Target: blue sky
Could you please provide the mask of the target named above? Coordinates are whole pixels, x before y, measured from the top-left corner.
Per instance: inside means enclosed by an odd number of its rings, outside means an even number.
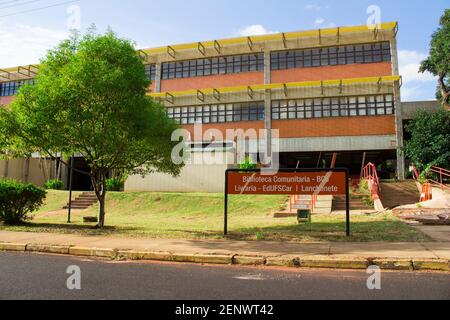
[[[72,3],[62,0],[0,0],[0,68],[21,65],[38,62],[47,49],[51,48],[68,34],[68,25],[78,21],[78,9],[82,31],[94,22],[100,31],[109,26],[121,36],[134,40],[139,48],[228,37],[242,35],[366,24],[368,17],[367,8],[373,4],[380,8],[382,21],[399,21],[400,29],[398,37],[401,72],[404,78],[402,94],[404,100],[428,100],[434,98],[436,80],[430,75],[417,75],[418,64],[427,56],[430,36],[437,28],[439,19],[445,8],[450,8],[450,0],[388,0],[326,0],[321,1],[309,0],[189,0],[131,0],[127,1],[113,0],[82,0]],[[54,4],[58,6],[35,11],[23,12],[49,6]]]

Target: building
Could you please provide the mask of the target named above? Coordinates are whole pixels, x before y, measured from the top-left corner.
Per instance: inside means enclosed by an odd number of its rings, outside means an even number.
[[[333,157],[335,166],[349,168],[352,175],[359,176],[363,165],[369,162],[377,164],[393,163],[398,179],[405,179],[405,160],[400,150],[403,145],[403,121],[410,113],[403,111],[400,95],[401,79],[399,72],[396,37],[399,24],[392,22],[373,27],[357,26],[226,39],[168,46],[139,51],[145,60],[147,75],[153,81],[148,94],[165,105],[169,116],[179,122],[189,135],[191,163],[184,168],[181,177],[174,179],[164,174],[154,174],[148,177],[131,176],[126,183],[126,190],[167,191],[222,191],[224,184],[224,169],[237,163],[235,155],[252,157],[256,160],[260,160],[251,145],[264,145],[269,151],[275,144],[280,167],[314,167],[331,164]],[[0,104],[10,102],[11,96],[24,81],[31,81],[38,70],[32,66],[0,71]],[[227,138],[227,130],[263,130],[265,136]],[[221,163],[206,161],[219,153],[232,160]],[[202,124],[203,135],[195,135],[195,124]],[[217,140],[211,130],[222,133],[222,138]]]

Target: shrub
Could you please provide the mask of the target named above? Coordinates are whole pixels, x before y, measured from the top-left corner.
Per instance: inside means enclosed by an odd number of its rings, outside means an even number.
[[[45,184],[45,189],[52,190],[62,190],[63,186],[63,184],[61,180],[48,180]]]
[[[29,219],[29,214],[37,210],[42,205],[46,195],[46,191],[31,184],[22,183],[12,180],[0,180],[0,220],[6,224],[13,225],[19,224]]]
[[[255,169],[257,168],[257,164],[254,164],[251,158],[250,157],[246,157],[244,161],[240,164],[239,165],[239,169],[244,169],[242,170],[251,169]]]
[[[122,190],[124,186],[124,182],[121,180],[116,178],[106,179],[106,185],[107,191],[120,191]]]
[[[358,187],[358,191],[360,194],[367,195],[371,195],[371,190],[370,192],[368,180],[362,179],[359,183]]]

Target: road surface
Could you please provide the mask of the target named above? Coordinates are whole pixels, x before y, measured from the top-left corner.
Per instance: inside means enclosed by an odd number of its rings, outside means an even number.
[[[274,269],[250,267],[222,266],[203,266],[199,265],[137,262],[116,262],[101,260],[94,260],[63,256],[54,256],[23,253],[0,253],[0,299],[128,299],[227,300],[266,300],[333,299],[450,299],[450,274],[441,273],[391,272],[381,272],[381,290],[367,290],[367,277],[365,270],[357,271],[312,270],[304,269]],[[81,273],[80,282],[81,290],[68,290],[66,281],[72,274],[67,273],[68,266],[78,266]]]

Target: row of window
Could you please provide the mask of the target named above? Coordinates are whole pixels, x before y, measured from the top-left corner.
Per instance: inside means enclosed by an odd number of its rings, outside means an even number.
[[[215,105],[207,105],[192,107],[183,107],[167,108],[167,113],[169,117],[181,124],[186,124],[205,123],[203,124],[214,123],[236,122],[245,121],[253,121],[264,120],[264,102],[256,102],[254,103],[239,103]]]
[[[388,115],[394,114],[394,106],[393,97],[390,93],[386,95],[328,98],[291,100],[275,101],[272,104],[272,119],[276,120],[281,119],[299,119],[318,118],[334,117],[365,116]]]
[[[223,74],[228,74],[255,71],[264,71],[264,53],[259,53],[257,54],[253,54],[229,56],[182,61],[167,63],[162,63],[162,80],[170,79],[195,77]]]
[[[387,61],[391,61],[391,50],[389,41],[380,43],[359,45],[351,45],[312,49],[292,50],[276,52],[271,53],[271,70],[279,70],[295,68],[303,68],[323,66],[341,65],[361,63],[371,63]]]
[[[393,115],[395,111],[393,97],[390,93],[385,95],[329,98],[289,100],[272,101],[272,119],[276,120],[293,119],[301,119],[335,117]],[[238,122],[243,121],[255,121],[264,120],[264,102],[255,102],[253,103],[243,103],[181,107],[173,107],[167,108],[167,113],[169,117],[181,124]]]
[[[4,97],[5,96],[12,96],[18,93],[19,88],[24,85],[27,84],[32,84],[34,83],[34,79],[30,79],[26,80],[14,81],[0,83],[0,96]]]

